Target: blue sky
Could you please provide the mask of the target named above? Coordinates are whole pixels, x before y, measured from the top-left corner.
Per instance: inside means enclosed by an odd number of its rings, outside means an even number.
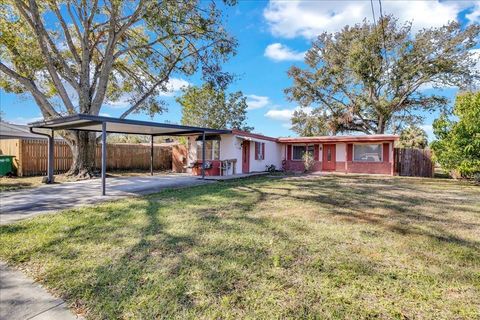
[[[295,65],[302,66],[303,53],[308,49],[313,38],[323,31],[336,32],[346,25],[360,22],[365,18],[372,21],[371,1],[244,1],[240,0],[237,6],[225,9],[226,27],[239,41],[238,53],[224,66],[226,70],[239,75],[239,79],[229,90],[241,90],[249,99],[248,124],[254,127],[256,132],[274,136],[295,136],[289,129],[290,117],[297,104],[287,101],[283,91],[292,84],[286,73],[290,66]],[[454,19],[465,25],[472,23],[480,23],[480,1],[382,1],[383,14],[392,13],[402,21],[413,21],[413,29],[418,30],[425,27],[438,27]],[[19,96],[0,91],[0,107],[8,121],[16,123],[26,123],[41,118],[40,112],[32,99],[26,95]],[[162,97],[168,104],[168,112],[155,117],[154,121],[179,123],[181,115],[181,110],[174,97],[178,94],[178,88],[186,84],[200,84],[197,77],[188,78],[176,77],[171,80],[172,93]],[[127,106],[124,102],[113,105],[105,105],[100,113],[109,116],[119,116]],[[431,137],[431,123],[439,114],[425,114],[426,118],[424,127]],[[445,88],[441,93],[453,100],[457,90],[453,88]],[[146,115],[133,115],[129,118],[150,120]],[[378,1],[374,0],[377,20],[379,16]]]

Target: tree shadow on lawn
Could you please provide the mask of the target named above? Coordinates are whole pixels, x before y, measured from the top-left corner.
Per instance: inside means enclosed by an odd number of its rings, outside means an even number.
[[[316,179],[289,180],[290,187],[269,186],[266,193],[265,188],[253,185],[245,187],[250,191],[261,194],[260,199],[285,197],[320,206],[330,215],[338,217],[353,223],[366,223],[382,227],[390,231],[404,235],[412,234],[430,237],[439,241],[453,243],[473,249],[480,250],[480,241],[473,241],[460,238],[445,229],[451,226],[466,229],[480,229],[480,222],[462,222],[457,217],[451,218],[445,217],[451,212],[469,212],[473,215],[480,214],[480,202],[473,197],[466,199],[463,191],[459,190],[454,193],[463,198],[451,201],[452,191],[448,190],[447,196],[435,190],[428,190],[412,187],[406,184],[410,181],[400,182],[395,179],[368,178],[363,177],[359,182],[358,178],[352,177],[333,176]],[[424,209],[429,207],[437,208],[433,214],[424,214]],[[370,185],[375,185],[374,189]]]
[[[193,221],[188,222],[190,228],[187,233],[180,230],[168,231],[173,222],[166,222],[158,212],[161,205],[161,199],[148,199],[145,212],[148,218],[148,223],[141,231],[138,242],[120,257],[113,260],[109,264],[100,266],[94,271],[94,282],[88,285],[89,296],[94,299],[88,303],[92,313],[104,317],[121,317],[127,314],[142,318],[174,317],[189,309],[193,308],[203,300],[215,301],[210,296],[219,297],[239,289],[239,285],[245,277],[245,268],[260,263],[270,263],[270,252],[253,242],[241,243],[242,242],[222,243],[222,239],[212,240],[208,239],[211,234],[220,233],[228,234],[229,238],[241,237],[246,228],[253,233],[269,232],[267,219],[234,214],[224,214],[221,210],[198,208],[187,214]],[[247,201],[228,206],[232,210],[242,212],[253,210],[255,205]],[[242,196],[236,192],[223,190],[226,198]],[[209,195],[212,191],[197,191],[195,197]],[[285,238],[289,236],[277,230],[273,230],[274,235]],[[140,309],[136,302],[144,304]]]

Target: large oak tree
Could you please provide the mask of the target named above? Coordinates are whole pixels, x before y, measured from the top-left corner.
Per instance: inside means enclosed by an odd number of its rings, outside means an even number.
[[[182,115],[181,124],[187,125],[212,128],[217,129],[224,129],[228,128],[249,131],[254,129],[246,125],[247,116],[247,99],[241,91],[234,92],[227,94],[224,89],[215,88],[210,84],[207,83],[200,87],[194,86],[189,86],[183,89],[183,94],[175,100],[182,106]]]
[[[98,115],[104,104],[127,98],[130,105],[120,117],[124,118],[133,113],[144,112],[153,115],[163,111],[165,107],[158,95],[168,89],[168,82],[172,75],[181,76],[201,72],[204,80],[220,85],[230,80],[230,76],[222,72],[220,66],[235,50],[236,42],[224,29],[222,14],[215,2],[195,0],[104,0],[3,0],[0,5],[0,70],[2,75],[0,87],[8,92],[32,94],[45,120],[78,113]],[[96,134],[68,131],[61,133],[72,148],[74,161],[69,173],[80,176],[90,176],[94,163]],[[226,5],[234,4],[234,0],[224,0]]]
[[[428,111],[446,108],[448,101],[445,97],[434,94],[426,94],[422,89],[426,87],[467,86],[479,77],[474,68],[476,62],[471,50],[476,44],[480,29],[480,25],[472,25],[464,29],[455,21],[439,28],[425,29],[413,34],[409,23],[401,25],[391,16],[387,16],[375,23],[364,22],[354,26],[347,26],[337,33],[323,33],[314,41],[312,47],[306,54],[305,60],[306,68],[294,66],[287,73],[293,80],[293,86],[285,90],[288,98],[304,107],[308,106],[321,111],[322,117],[316,117],[321,121],[334,133],[356,131],[368,134],[379,134],[389,131],[398,131],[403,126],[414,124],[419,122],[418,111]],[[307,120],[294,117],[293,122],[298,124]]]

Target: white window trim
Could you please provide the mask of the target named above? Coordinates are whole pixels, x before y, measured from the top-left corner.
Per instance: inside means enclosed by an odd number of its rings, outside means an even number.
[[[298,159],[294,158],[294,147],[303,147],[305,150],[306,152],[306,148],[307,146],[305,145],[292,145],[291,155],[292,159],[290,160],[295,161],[300,161],[304,160],[302,158]]]
[[[314,159],[315,157],[315,144],[308,144],[300,145],[296,144],[298,145],[292,145],[291,156],[291,161],[303,161],[303,156],[302,154],[302,158],[298,159],[296,159],[294,158],[294,154],[293,147],[303,147],[304,149],[304,154],[307,152],[309,147],[312,147],[312,152]]]
[[[255,144],[258,144],[258,148],[256,145],[255,147],[257,150],[258,151],[257,156],[257,160],[265,160],[265,155],[263,153],[263,149],[265,144],[266,143],[262,142],[255,141]],[[266,146],[265,147],[266,149]]]
[[[378,163],[383,162],[383,143],[354,143],[353,145],[352,158],[352,162],[367,163]],[[367,161],[355,160],[355,146],[357,145],[378,145],[380,146],[380,150],[379,161]]]

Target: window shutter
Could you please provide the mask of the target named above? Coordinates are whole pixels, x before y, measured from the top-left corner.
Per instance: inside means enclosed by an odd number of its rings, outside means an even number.
[[[383,143],[383,162],[389,162],[389,143]]]
[[[353,144],[347,144],[347,161],[352,161],[353,157]]]
[[[255,160],[258,160],[258,142],[255,142]]]
[[[317,161],[319,160],[319,146],[320,145],[316,144],[314,146],[314,160]]]
[[[265,158],[265,143],[262,143],[262,160],[266,159]]]
[[[287,160],[291,160],[292,158],[292,145],[287,145]]]

